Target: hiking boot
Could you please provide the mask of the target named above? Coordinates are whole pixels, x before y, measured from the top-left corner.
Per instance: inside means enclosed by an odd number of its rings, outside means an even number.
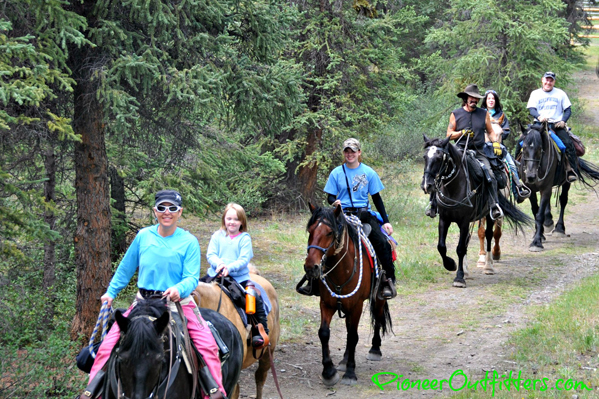
[[[302,295],[311,296],[320,296],[319,289],[319,285],[317,280],[313,279],[308,279],[305,274],[296,287],[296,292]],[[306,286],[302,286],[305,282]]]
[[[382,298],[386,300],[394,298],[393,297],[393,293],[390,287],[386,286],[382,288]]]
[[[381,299],[387,300],[392,299],[397,296],[397,292],[394,285],[393,281],[391,279],[387,279],[387,281],[381,282],[381,287],[380,287],[378,296],[380,300]]]
[[[254,335],[252,337],[252,347],[255,349],[260,349],[268,345],[270,341],[268,334],[268,330],[265,330],[262,324],[259,323],[251,329]]]
[[[528,198],[529,198],[531,194],[531,190],[527,187],[522,184],[516,187],[516,199],[518,204],[522,203],[523,202]]]

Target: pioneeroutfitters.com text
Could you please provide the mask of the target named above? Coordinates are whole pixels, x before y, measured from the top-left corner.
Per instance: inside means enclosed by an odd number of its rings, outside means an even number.
[[[553,383],[547,378],[533,379],[528,379],[522,378],[522,372],[518,371],[517,378],[511,370],[508,374],[499,374],[495,371],[486,373],[484,378],[476,380],[470,380],[462,370],[457,370],[447,379],[434,379],[410,380],[402,375],[390,372],[383,372],[372,375],[372,382],[382,390],[395,388],[399,391],[418,390],[439,390],[447,389],[452,391],[471,390],[479,391],[488,393],[494,396],[496,392],[505,391],[511,391],[515,392],[526,391],[544,392],[545,391],[575,391],[586,390],[590,391],[593,390],[583,382],[579,382],[569,379],[565,380],[559,379]]]

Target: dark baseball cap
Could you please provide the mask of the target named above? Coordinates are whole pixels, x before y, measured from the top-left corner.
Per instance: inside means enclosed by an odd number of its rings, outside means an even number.
[[[556,78],[556,74],[554,72],[548,71],[543,75],[543,78],[551,78],[555,80]]]
[[[161,190],[156,193],[155,198],[155,207],[165,202],[169,202],[180,207],[182,204],[182,198],[179,192],[172,190]]]

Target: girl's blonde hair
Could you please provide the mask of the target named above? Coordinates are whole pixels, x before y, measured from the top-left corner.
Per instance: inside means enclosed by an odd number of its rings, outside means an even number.
[[[248,230],[247,219],[246,214],[244,209],[241,205],[234,203],[228,203],[225,208],[221,220],[221,229],[226,231],[225,220],[225,216],[230,209],[234,209],[241,224],[239,232],[247,232]]]

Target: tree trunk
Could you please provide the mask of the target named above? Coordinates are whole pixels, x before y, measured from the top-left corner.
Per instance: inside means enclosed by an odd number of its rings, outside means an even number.
[[[45,327],[52,327],[52,323],[54,312],[54,301],[55,297],[53,287],[55,283],[55,243],[52,239],[44,244],[44,268],[42,286],[42,292],[45,298],[45,306],[46,310],[42,321]],[[47,181],[44,184],[45,203],[55,203],[56,171],[56,159],[53,145],[48,143],[45,153],[44,161]],[[46,209],[44,213],[44,220],[51,230],[55,230],[56,217],[53,211]]]
[[[111,255],[112,262],[114,262],[127,250],[126,234],[127,228],[126,224],[125,191],[124,179],[119,174],[117,168],[113,165],[109,165],[110,186],[110,190],[113,208],[117,211],[115,222],[116,226],[112,226],[112,248]]]
[[[102,106],[97,99],[95,82],[92,80],[93,72],[86,62],[94,59],[91,49],[84,49],[80,52],[75,51],[71,56],[74,61],[74,73],[77,83],[74,94],[74,132],[81,136],[81,141],[75,144],[75,160],[76,178],[75,185],[77,200],[77,228],[75,236],[75,261],[77,272],[76,313],[71,328],[72,337],[75,338],[81,334],[88,338],[97,319],[100,306],[100,298],[105,292],[111,277],[110,246],[111,239],[109,190],[104,128],[102,122]]]
[[[318,165],[314,160],[305,165],[300,168],[298,174],[298,183],[301,194],[306,203],[310,202],[314,204],[314,195],[316,187],[318,167]],[[317,150],[321,140],[323,132],[321,128],[315,128],[308,132],[307,140],[307,144],[305,152],[304,160],[309,160]]]

